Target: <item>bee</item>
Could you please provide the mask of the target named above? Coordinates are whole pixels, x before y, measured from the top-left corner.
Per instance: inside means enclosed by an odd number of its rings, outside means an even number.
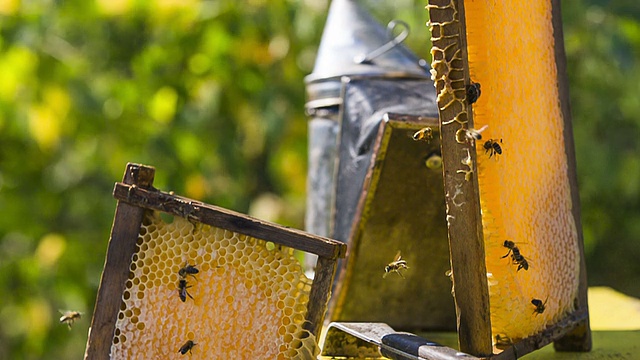
[[[481,94],[481,87],[480,83],[475,83],[471,82],[471,84],[466,86],[466,92],[468,103],[471,104],[475,103],[477,101]]]
[[[77,311],[67,311],[63,312],[61,311],[62,315],[59,320],[61,324],[62,323],[68,324],[67,325],[70,330],[72,326],[72,325],[75,321],[80,319],[82,315],[83,314]]]
[[[546,308],[546,304],[548,300],[548,296],[547,299],[546,299],[543,304],[542,300],[533,298],[531,301],[531,302],[535,307],[533,314],[536,314],[536,317],[538,314],[542,314],[545,310]]]
[[[387,265],[386,264],[385,269],[384,268],[385,273],[383,276],[384,279],[391,272],[395,272],[399,274],[402,278],[404,278],[403,274],[399,271],[402,269],[408,269],[407,263],[406,261],[401,259],[401,253],[402,252],[398,251],[393,261]]]
[[[501,155],[502,153],[502,149],[500,145],[497,140],[492,139],[488,139],[484,144],[485,153],[489,152],[490,157],[489,155],[490,159],[494,154]],[[502,143],[502,139],[500,139],[499,142]]]
[[[413,134],[412,138],[417,141],[421,141],[420,140],[428,142],[432,139],[433,139],[433,131],[431,127],[426,127],[419,130]]]
[[[474,140],[479,140],[483,139],[481,133],[489,126],[485,124],[482,128],[478,129],[470,128],[465,130],[465,136],[469,141]]]
[[[196,265],[191,265],[187,262],[184,267],[181,268],[178,273],[181,278],[184,279],[189,275],[195,278],[194,274],[198,274],[199,270],[194,266]]]
[[[518,265],[517,270],[518,271],[521,269],[528,270],[529,264],[525,257],[521,255],[520,251],[513,241],[505,240],[503,246],[509,249],[506,255],[505,255],[500,258],[505,258],[511,254],[512,262]]]
[[[193,287],[188,285],[186,280],[184,279],[180,279],[179,282],[179,290],[178,288],[180,300],[185,303],[187,295],[188,296],[192,299],[194,298],[188,293],[187,289],[191,287]]]
[[[437,170],[441,168],[442,166],[442,158],[440,154],[436,153],[431,153],[425,160],[425,166],[429,169],[433,170]]]
[[[178,352],[183,355],[187,353],[188,351],[191,355],[192,354],[191,349],[198,344],[192,341],[193,340],[188,340],[186,343],[181,346]]]
[[[513,344],[511,340],[508,336],[504,335],[496,334],[495,337],[495,343],[496,347],[500,348],[503,347],[507,347]]]

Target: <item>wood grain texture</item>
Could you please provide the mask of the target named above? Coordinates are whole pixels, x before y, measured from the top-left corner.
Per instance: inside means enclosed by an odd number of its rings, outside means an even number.
[[[492,352],[491,329],[488,287],[487,283],[484,244],[476,167],[475,141],[465,136],[468,130],[473,128],[473,112],[466,99],[466,85],[470,84],[467,56],[464,5],[463,0],[430,0],[427,7],[429,11],[433,61],[432,63],[440,117],[443,171],[451,263],[452,267],[460,351],[477,356],[490,356]]]
[[[129,274],[129,266],[136,244],[145,209],[119,201],[116,210],[110,238],[108,244],[107,252],[90,329],[84,358],[89,360],[100,359],[109,359],[110,350],[114,334],[117,315],[122,301],[121,297]],[[151,187],[153,182],[155,170],[153,168],[129,163],[126,168],[123,183]]]
[[[584,323],[589,317],[587,309],[580,309],[564,317],[561,321],[548,327],[543,331],[522,340],[516,343],[501,353],[492,357],[491,360],[516,360],[520,357],[539,349],[570,334],[578,324]]]
[[[130,204],[148,209],[162,211],[194,221],[228,230],[260,239],[318,255],[324,257],[334,259],[344,257],[346,252],[346,244],[338,241],[310,234],[303,231],[286,227],[254,218],[237,212],[159,191],[155,189],[151,190],[132,185],[117,183],[114,189],[114,197],[119,200]]]
[[[580,255],[580,269],[578,294],[576,300],[576,308],[588,312],[586,263],[584,253],[584,244],[580,213],[580,204],[578,188],[576,160],[569,95],[569,84],[566,69],[566,57],[565,53],[560,0],[552,0],[552,21],[554,32],[554,43],[555,59],[558,77],[557,81],[560,104],[564,123],[564,135],[566,156],[572,203],[572,211],[578,235],[578,244]],[[592,347],[591,333],[588,315],[580,323],[576,325],[575,329],[560,339],[556,340],[554,344],[555,349],[559,351],[590,351]]]
[[[337,267],[336,260],[322,257],[319,257],[316,266],[315,273],[308,304],[307,317],[307,322],[302,326],[318,338],[323,325],[323,321],[327,310],[333,282]]]

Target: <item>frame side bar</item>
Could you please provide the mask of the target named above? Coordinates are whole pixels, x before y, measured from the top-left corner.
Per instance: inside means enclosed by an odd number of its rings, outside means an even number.
[[[557,83],[561,109],[564,122],[564,137],[572,204],[572,211],[578,235],[578,244],[580,256],[580,268],[578,293],[575,301],[576,309],[587,311],[587,316],[575,326],[575,328],[563,337],[554,342],[554,348],[558,351],[590,351],[592,347],[592,340],[588,312],[586,263],[584,253],[584,244],[580,212],[580,205],[578,189],[576,159],[571,116],[568,81],[566,69],[566,56],[564,48],[561,7],[559,0],[552,0],[552,20],[554,35],[554,44],[555,60],[557,68]]]
[[[309,321],[302,326],[318,338],[323,325],[323,320],[328,308],[328,304],[331,293],[332,286],[337,267],[335,262],[338,260],[323,257],[319,257],[316,266],[315,274],[309,298],[307,313],[307,320]]]
[[[467,131],[473,127],[473,111],[466,98],[466,86],[470,85],[467,52],[464,0],[429,0],[427,7],[429,12],[432,47],[432,77],[435,82],[441,130],[440,130],[443,165],[443,173],[451,265],[458,333],[460,351],[479,357],[491,357],[492,351],[491,326],[488,287],[486,273],[485,253],[477,175],[475,140],[467,136]]]
[[[118,201],[107,250],[106,257],[88,336],[84,358],[88,360],[101,359],[108,359],[114,334],[117,316],[122,300],[121,296],[129,273],[129,266],[136,244],[145,211],[145,209],[124,202]],[[154,179],[155,168],[129,163],[126,168],[123,181],[128,184],[151,187]]]

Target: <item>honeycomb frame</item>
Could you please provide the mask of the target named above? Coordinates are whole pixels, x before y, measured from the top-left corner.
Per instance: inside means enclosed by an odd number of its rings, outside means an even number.
[[[486,255],[495,253],[496,248],[504,254],[508,249],[486,242],[483,225],[487,209],[481,204],[478,172],[486,171],[482,164],[478,165],[479,152],[485,152],[481,144],[477,147],[471,134],[474,130],[474,109],[467,97],[467,87],[472,85],[469,66],[469,51],[475,50],[467,47],[467,37],[473,32],[476,47],[481,46],[484,33],[466,27],[465,0],[429,0],[427,7],[430,17],[429,25],[432,38],[432,78],[436,87],[441,127],[444,178],[447,203],[447,219],[449,230],[454,287],[459,326],[458,333],[461,350],[479,356],[490,356],[497,350],[506,349],[498,357],[507,359],[516,358],[554,342],[557,349],[568,351],[588,351],[591,345],[586,294],[586,276],[583,247],[580,228],[579,206],[570,112],[568,106],[568,97],[559,0],[548,0],[550,22],[548,26],[552,29],[553,44],[544,44],[550,47],[551,60],[557,68],[556,75],[559,106],[562,118],[564,153],[567,170],[570,215],[574,218],[576,236],[575,277],[577,281],[574,296],[558,313],[558,304],[552,304],[551,314],[545,313],[542,317],[534,319],[540,324],[533,333],[499,344],[500,349],[494,348],[491,319],[493,315],[490,305],[489,289],[497,283],[487,271],[489,262]],[[541,266],[543,259],[535,259],[532,267]],[[479,15],[473,15],[479,17],[478,23],[488,20]],[[529,239],[529,244],[522,247],[526,250],[532,246]],[[534,307],[527,302],[529,312]],[[492,90],[483,86],[483,92]],[[506,122],[515,120],[500,119]]]
[[[145,357],[180,358],[181,353],[198,358],[216,357],[220,344],[237,344],[232,357],[257,356],[284,359],[304,359],[319,353],[318,339],[329,297],[338,259],[345,256],[346,244],[263,221],[231,211],[157,190],[152,186],[155,168],[128,163],[123,182],[115,184],[114,195],[118,203],[84,359],[135,358]],[[299,262],[293,255],[294,249],[319,255],[313,280],[307,279]],[[198,266],[197,275],[178,271],[187,264]],[[155,355],[150,352],[151,348],[161,347]],[[162,213],[174,216],[170,223]]]

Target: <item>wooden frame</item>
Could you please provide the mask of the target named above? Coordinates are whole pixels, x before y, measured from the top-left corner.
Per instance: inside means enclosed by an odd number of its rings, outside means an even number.
[[[578,244],[580,255],[580,282],[575,304],[576,310],[542,331],[509,346],[500,354],[492,357],[490,313],[481,217],[477,176],[474,170],[476,162],[476,150],[468,141],[452,141],[459,138],[459,131],[473,127],[473,113],[465,104],[447,96],[438,96],[441,124],[442,144],[444,179],[447,207],[447,219],[456,219],[448,222],[456,306],[458,317],[459,350],[478,356],[500,359],[515,359],[555,341],[556,350],[571,351],[589,351],[591,347],[588,313],[586,268],[580,219],[575,157],[568,96],[568,86],[559,0],[552,0],[552,19],[555,41],[555,58],[558,71],[558,87],[564,124],[564,141],[571,195],[572,211],[578,230]],[[434,52],[433,68],[436,72],[436,91],[439,95],[445,86],[452,86],[453,92],[466,91],[465,86],[470,84],[467,51],[464,0],[429,0],[428,8],[430,17],[433,46],[443,50]],[[459,171],[461,162],[469,171]],[[466,203],[465,210],[455,204]]]
[[[346,245],[337,241],[309,234],[302,231],[259,220],[239,213],[160,191],[152,187],[155,170],[151,167],[129,163],[127,167],[123,182],[116,183],[113,195],[118,201],[115,217],[108,246],[107,254],[85,353],[85,359],[108,359],[114,333],[117,316],[122,300],[122,294],[129,271],[129,264],[135,251],[136,243],[145,211],[155,210],[186,218],[192,222],[210,225],[318,255],[319,258],[307,305],[307,320],[303,327],[318,338],[327,306],[338,259],[344,257],[346,252]]]

